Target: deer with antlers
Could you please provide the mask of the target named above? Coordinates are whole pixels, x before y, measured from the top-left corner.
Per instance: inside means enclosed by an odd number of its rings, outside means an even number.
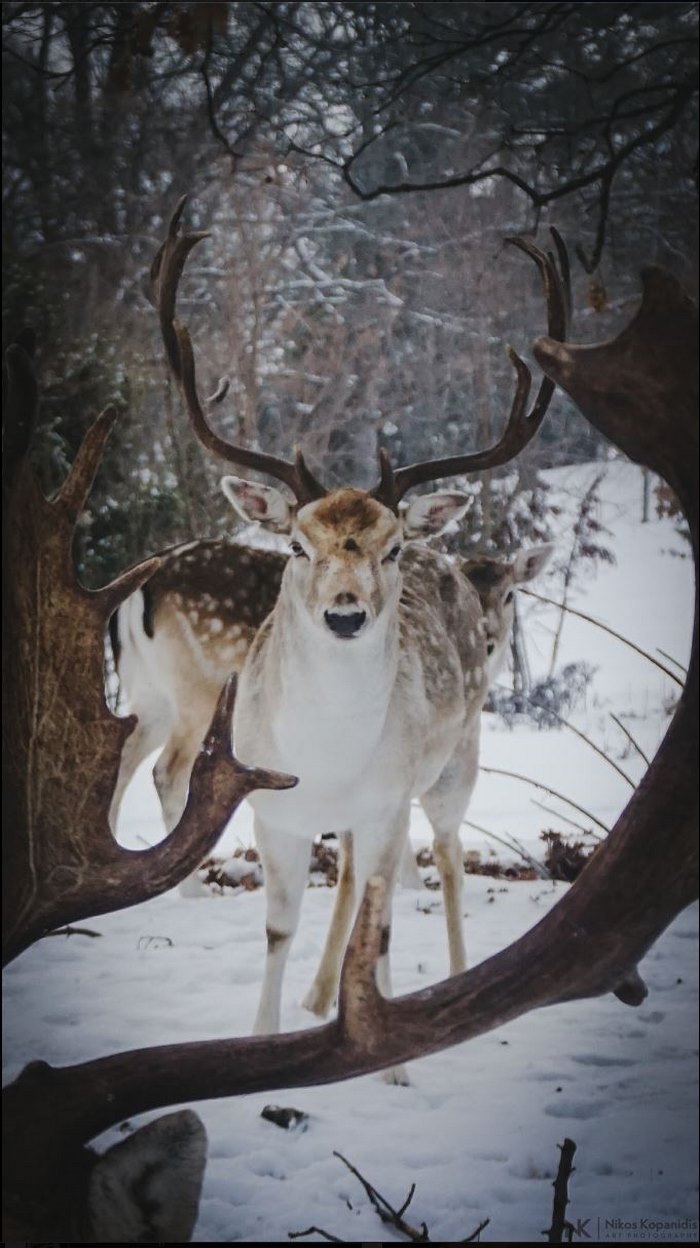
[[[109,820],[115,835],[123,796],[137,768],[152,752],[162,748],[153,772],[167,830],[176,825],[184,808],[191,770],[216,705],[219,689],[231,672],[240,673],[256,632],[274,608],[289,555],[280,552],[222,540],[190,542],[162,554],[159,569],[111,616],[109,633],[120,690],[138,722],[125,744]],[[480,610],[467,585],[471,619],[462,621],[464,628],[483,633],[486,645],[488,682],[492,682],[503,663],[512,631],[517,587],[537,576],[550,556],[551,545],[518,550],[512,560],[488,556],[457,560],[455,567],[477,593]],[[402,882],[420,884],[409,842],[401,868]],[[184,896],[207,895],[196,873],[180,886]]]
[[[468,972],[392,1001],[378,993],[374,969],[383,949],[384,884],[380,877],[369,882],[343,964],[337,1019],[311,1030],[284,1035],[175,1043],[112,1054],[62,1069],[32,1061],[3,1092],[3,1197],[7,1239],[100,1242],[188,1239],[195,1216],[206,1143],[194,1116],[180,1110],[173,1134],[166,1121],[118,1159],[102,1168],[87,1142],[130,1116],[192,1101],[329,1082],[379,1070],[468,1040],[545,1005],[613,992],[625,1004],[638,1006],[646,994],[635,968],[670,922],[697,896],[698,607],[685,692],[656,756],[610,835],[564,897],[523,937]],[[57,926],[134,904],[175,885],[211,849],[236,803],[256,785],[289,786],[291,778],[243,768],[229,754],[234,683],[226,687],[192,774],[186,811],[178,827],[154,849],[128,853],[115,844],[106,821],[124,739],[133,725],[107,715],[102,696],[102,633],[116,606],[155,570],[150,560],[96,595],[77,583],[70,556],[75,526],[111,423],[107,412],[90,431],[61,493],[44,500],[26,455],[38,394],[25,341],[7,352],[3,511],[5,637],[3,655],[4,866],[3,961],[9,961]],[[534,353],[543,370],[569,393],[589,421],[629,455],[663,477],[678,495],[690,526],[696,568],[698,557],[697,310],[672,276],[654,268],[645,271],[642,308],[616,340],[597,346],[573,346],[542,338]]]
[[[299,916],[314,836],[336,831],[344,848],[335,906],[319,969],[304,1005],[322,1016],[332,1005],[355,906],[370,876],[381,876],[386,886],[383,921],[384,945],[377,972],[382,993],[390,995],[389,948],[392,893],[406,842],[412,797],[419,798],[432,824],[446,910],[451,971],[458,974],[466,965],[460,905],[463,869],[459,827],[477,776],[479,715],[488,689],[487,637],[479,597],[470,582],[449,560],[419,542],[466,514],[470,496],[454,491],[416,496],[401,510],[399,503],[411,488],[441,478],[495,467],[511,460],[533,437],[544,417],[554,387],[545,377],[531,413],[527,412],[531,376],[526,364],[510,350],[518,382],[505,434],[491,450],[416,464],[394,471],[385,452],[380,452],[381,478],[372,490],[345,487],[328,491],[312,474],[299,451],[293,463],[226,442],[212,431],[198,396],[191,343],[186,329],[175,321],[176,292],[186,257],[202,234],[178,236],[182,201],[151,272],[168,360],[183,393],[195,432],[204,444],[230,462],[271,476],[291,490],[295,502],[277,488],[227,476],[222,489],[241,516],[288,535],[292,556],[284,569],[275,605],[258,630],[242,665],[233,723],[234,744],[239,757],[299,776],[299,786],[279,800],[265,793],[254,794],[255,833],[265,872],[267,895],[267,956],[255,1032],[261,1034],[279,1031],[283,971]],[[545,283],[550,335],[564,339],[568,293],[552,258],[522,240],[513,240],[536,261]],[[188,632],[182,617],[166,630]]]

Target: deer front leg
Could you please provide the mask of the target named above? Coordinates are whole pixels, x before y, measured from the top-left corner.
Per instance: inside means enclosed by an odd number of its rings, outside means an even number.
[[[257,1035],[275,1034],[280,1031],[281,1000],[283,975],[292,940],[298,926],[302,897],[308,878],[311,847],[309,842],[301,838],[266,828],[255,818],[255,837],[263,866],[266,892],[266,921],[267,949],[261,997],[253,1031]]]
[[[325,1017],[336,999],[342,961],[352,923],[355,901],[355,881],[352,836],[351,832],[340,835],[340,867],[333,913],[320,965],[312,985],[302,1003],[305,1008],[320,1017]]]

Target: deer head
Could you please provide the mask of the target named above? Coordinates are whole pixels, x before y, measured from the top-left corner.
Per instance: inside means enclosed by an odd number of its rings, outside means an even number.
[[[549,543],[534,547],[519,550],[512,561],[505,561],[495,557],[485,556],[459,560],[462,573],[471,581],[478,594],[484,617],[489,678],[493,679],[499,670],[512,632],[515,612],[515,596],[517,587],[534,579],[545,567],[554,549]]]
[[[368,633],[385,620],[397,603],[401,590],[399,563],[404,540],[439,533],[452,520],[460,519],[470,505],[469,495],[441,493],[415,499],[400,516],[365,491],[348,488],[334,491],[320,499],[296,508],[276,489],[225,476],[222,489],[240,515],[248,522],[255,520],[290,535],[292,556],[285,573],[285,590],[300,615],[323,636],[347,641]]]

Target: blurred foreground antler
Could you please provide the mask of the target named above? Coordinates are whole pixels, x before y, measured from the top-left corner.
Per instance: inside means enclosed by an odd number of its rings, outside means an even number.
[[[624,1001],[637,1005],[645,994],[635,966],[674,917],[697,896],[697,611],[692,658],[685,690],[665,738],[649,770],[609,836],[566,895],[539,924],[512,945],[470,971],[424,990],[389,1001],[377,992],[374,970],[381,946],[382,883],[370,881],[344,964],[338,1019],[323,1027],[280,1036],[167,1045],[118,1054],[71,1068],[55,1069],[35,1062],[5,1092],[5,1122],[12,1141],[7,1178],[12,1203],[35,1200],[41,1182],[53,1181],[65,1162],[67,1140],[75,1149],[122,1118],[167,1105],[259,1090],[329,1082],[397,1064],[479,1035],[533,1008],[614,991]],[[698,553],[697,474],[697,382],[694,359],[698,313],[676,282],[656,269],[645,273],[643,306],[632,324],[614,341],[599,347],[567,346],[543,338],[534,350],[543,369],[572,395],[586,417],[632,457],[663,475],[678,493],[691,526],[696,561]],[[35,870],[36,860],[28,850],[16,861],[15,870]],[[37,837],[37,823],[30,824],[25,834]],[[84,857],[94,852],[87,836]]]
[[[101,590],[92,593],[79,586],[71,555],[75,527],[89,491],[116,413],[106,410],[87,433],[66,481],[53,499],[45,499],[26,454],[16,452],[22,438],[28,446],[35,394],[30,357],[19,343],[7,351],[6,424],[13,447],[7,465],[4,502],[3,797],[5,868],[3,879],[3,965],[43,934],[66,922],[135,904],[174,886],[209,853],[237,804],[255,787],[282,787],[291,781],[239,765],[230,756],[230,728],[234,686],[225,691],[194,774],[189,802],[179,825],[162,844],[139,852],[126,851],[113,840],[106,812],[116,781],[122,747],[136,720],[114,718],[103,699],[103,637],[107,621],[121,601],[157,570],[158,558],[144,561]]]
[[[108,618],[124,598],[140,586],[159,566],[158,558],[141,563],[98,592],[88,592],[78,582],[71,557],[74,532],[116,414],[106,410],[87,433],[66,481],[53,499],[45,499],[27,456],[38,399],[31,358],[33,338],[26,334],[7,351],[3,383],[5,449],[3,485],[3,965],[56,926],[144,901],[179,883],[213,847],[236,806],[255,788],[287,788],[294,779],[238,764],[229,751],[235,682],[226,685],[193,772],[188,803],[177,828],[159,845],[137,853],[121,848],[110,834],[108,812],[124,742],[136,719],[116,719],[106,708],[103,693],[103,638]],[[189,1111],[165,1117],[120,1145],[93,1167],[81,1146],[87,1137],[72,1132],[57,1106],[50,1138],[43,1137],[29,1105],[17,1115],[10,1111],[5,1122],[7,1179],[18,1147],[23,1167],[32,1154],[40,1165],[33,1190],[23,1192],[14,1178],[3,1188],[11,1238],[83,1238],[97,1242],[132,1242],[143,1230],[139,1214],[161,1204],[157,1237],[173,1242],[192,1231],[205,1157],[205,1135],[199,1119]],[[109,1200],[106,1220],[104,1194],[123,1184],[125,1200]],[[127,1193],[144,1179],[138,1209]],[[21,1179],[31,1184],[32,1164]],[[84,1191],[74,1199],[82,1175]],[[108,1087],[99,1096],[110,1102]]]

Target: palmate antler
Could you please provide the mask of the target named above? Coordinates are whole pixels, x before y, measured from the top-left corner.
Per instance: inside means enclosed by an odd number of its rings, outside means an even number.
[[[265,473],[288,485],[300,506],[326,495],[327,490],[311,473],[300,450],[291,462],[225,440],[212,429],[197,391],[195,365],[190,335],[186,327],[175,319],[177,290],[188,254],[201,241],[209,236],[206,230],[180,235],[181,218],[188,197],[182,196],[169,223],[167,238],[156,254],[150,273],[152,297],[159,313],[162,337],[170,367],[183,395],[194,431],[203,445],[228,462]],[[495,468],[513,460],[539,431],[554,390],[554,383],[545,375],[530,413],[526,413],[532,374],[522,359],[509,346],[508,353],[516,373],[516,390],[504,434],[496,445],[483,451],[423,461],[395,470],[386,451],[380,451],[380,480],[369,493],[394,511],[406,492],[415,486],[445,477]],[[565,340],[570,312],[570,277],[567,251],[556,229],[551,229],[560,268],[551,252],[545,253],[528,240],[516,237],[506,239],[533,259],[541,276],[546,299],[549,337],[561,341]]]
[[[537,1007],[613,991],[630,1003],[639,1003],[644,991],[634,968],[667,925],[698,894],[697,881],[698,613],[687,685],[666,736],[648,772],[608,838],[563,899],[520,940],[472,970],[420,992],[387,1001],[377,992],[374,969],[381,946],[381,883],[370,882],[344,962],[338,1019],[325,1026],[287,1035],[168,1045],[117,1054],[71,1068],[55,1069],[35,1062],[5,1091],[6,1179],[14,1203],[32,1204],[43,1181],[58,1182],[69,1151],[125,1117],[173,1104],[260,1090],[330,1082],[407,1061],[476,1036]],[[661,473],[677,491],[691,526],[696,562],[698,557],[697,380],[694,359],[698,313],[674,280],[654,269],[645,275],[644,300],[638,316],[616,341],[597,347],[566,347],[545,338],[534,349],[543,368],[567,389],[589,419],[633,458]],[[33,855],[28,849],[13,860],[14,877],[28,870]],[[90,862],[94,846],[88,834],[83,847],[84,861]]]
[[[19,343],[8,350],[5,382],[8,447],[4,501],[3,796],[5,870],[3,874],[3,965],[47,931],[80,918],[136,904],[177,884],[211,850],[236,805],[255,787],[285,787],[292,779],[240,766],[230,755],[230,723],[235,687],[226,688],[193,775],[189,804],[177,829],[158,846],[138,852],[123,849],[112,839],[107,820],[109,801],[116,782],[122,746],[136,720],[114,718],[104,705],[102,639],[108,618],[126,596],[141,586],[160,564],[157,558],[142,562],[96,593],[79,585],[70,556],[74,532],[116,415],[106,410],[87,433],[66,481],[52,500],[44,498],[26,455],[36,403],[36,387],[29,355]]]

